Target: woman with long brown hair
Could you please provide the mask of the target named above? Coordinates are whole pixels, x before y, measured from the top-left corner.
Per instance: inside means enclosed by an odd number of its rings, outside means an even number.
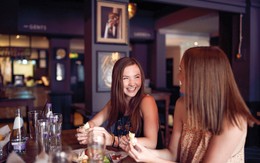
[[[129,131],[130,131],[136,134],[137,140],[139,143],[149,148],[156,148],[158,136],[159,128],[158,112],[156,103],[153,97],[149,95],[144,93],[144,80],[145,78],[144,73],[140,64],[136,59],[127,57],[125,57],[118,60],[115,64],[112,73],[111,99],[107,103],[102,110],[93,117],[88,123],[91,128],[87,131],[81,128],[77,129],[77,137],[78,141],[82,144],[87,144],[87,132],[95,130],[104,132],[106,136],[106,145],[117,147],[120,146],[123,150],[127,144],[123,140],[120,142],[121,135],[122,136],[128,135]],[[106,129],[97,126],[102,126],[106,121],[107,123]]]
[[[226,55],[219,47],[195,47],[189,49],[185,52],[180,64],[178,77],[180,82],[180,90],[183,96],[178,99],[176,103],[174,114],[173,130],[170,143],[168,149],[158,150],[149,150],[138,143],[134,147],[129,142],[129,153],[136,161],[147,162],[174,162],[188,163],[192,162],[223,163],[227,162],[231,163],[240,163],[244,162],[244,148],[247,132],[247,126],[255,123],[259,124],[259,121],[253,117],[241,96],[233,75],[231,67]]]

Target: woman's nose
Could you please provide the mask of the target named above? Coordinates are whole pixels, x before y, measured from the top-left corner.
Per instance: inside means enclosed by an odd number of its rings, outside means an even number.
[[[129,85],[132,86],[135,84],[135,80],[131,79],[129,81]]]

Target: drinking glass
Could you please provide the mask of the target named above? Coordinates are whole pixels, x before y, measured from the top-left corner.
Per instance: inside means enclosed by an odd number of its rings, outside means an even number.
[[[7,145],[8,147],[7,143],[5,146],[0,145],[0,162],[4,162],[5,160],[6,159],[7,159],[8,152],[7,151]]]
[[[60,150],[62,146],[61,136],[62,126],[62,114],[60,113],[53,113],[49,118],[50,122],[50,126],[49,139],[49,147],[50,151]]]
[[[28,112],[29,129],[29,131],[30,139],[37,140],[37,121],[40,117],[41,113],[41,110],[32,110]]]
[[[104,159],[106,143],[105,140],[105,134],[101,132],[97,132],[93,131],[88,133],[88,154],[90,163],[102,163]]]
[[[60,149],[56,149],[50,153],[50,163],[72,163],[73,158],[71,157],[73,156],[71,147],[67,146],[64,146]]]
[[[37,120],[38,138],[38,154],[40,154],[42,152],[48,153],[49,151],[49,140],[50,124],[49,119],[40,119],[38,120]]]

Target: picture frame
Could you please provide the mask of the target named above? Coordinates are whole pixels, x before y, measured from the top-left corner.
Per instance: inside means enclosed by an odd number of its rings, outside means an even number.
[[[121,58],[126,56],[126,54],[125,52],[121,52],[103,51],[98,51],[97,54],[97,92],[106,92],[111,90],[112,78],[112,73],[113,67],[116,61]]]
[[[96,32],[96,39],[97,43],[111,43],[122,44],[126,44],[128,43],[127,12],[127,8],[126,4],[122,3],[111,2],[105,1],[97,1],[97,8],[96,27],[97,25]]]

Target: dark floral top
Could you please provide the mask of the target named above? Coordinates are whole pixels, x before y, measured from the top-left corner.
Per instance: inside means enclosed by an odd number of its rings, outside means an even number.
[[[115,124],[114,130],[113,134],[114,132],[114,135],[119,136],[127,135],[129,133],[131,126],[130,117],[128,116],[124,116],[120,118],[119,118]]]

